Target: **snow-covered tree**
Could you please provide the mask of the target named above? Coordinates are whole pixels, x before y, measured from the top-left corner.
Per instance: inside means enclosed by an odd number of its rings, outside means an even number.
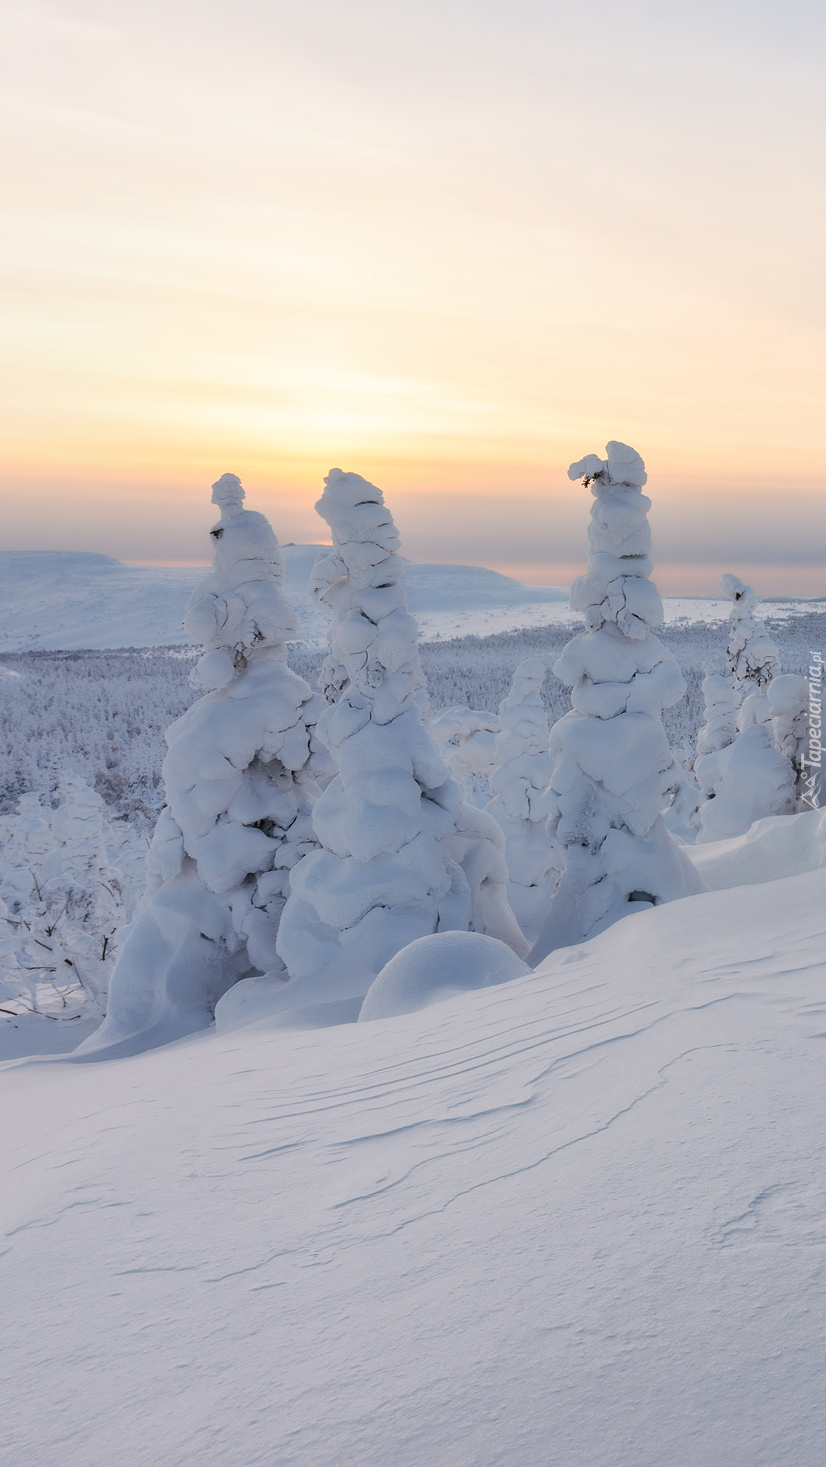
[[[698,810],[700,828],[696,840],[701,844],[744,834],[757,819],[793,812],[795,804],[794,784],[799,770],[776,741],[769,692],[774,682],[780,684],[776,698],[778,715],[790,684],[779,675],[779,653],[757,613],[759,602],[754,590],[733,574],[721,577],[721,591],[732,600],[727,649],[728,679],[721,679],[721,724],[726,735],[734,715],[735,735],[712,743],[701,731],[694,771],[705,797]],[[783,728],[780,733],[788,746],[792,729]]]
[[[515,670],[509,695],[499,706],[499,728],[494,747],[494,768],[489,779],[494,796],[486,807],[504,831],[509,878],[508,892],[510,904],[527,938],[534,941],[558,877],[561,848],[548,834],[545,794],[551,775],[548,713],[543,703],[542,691],[547,672],[547,659],[534,655],[523,660]]]
[[[459,783],[463,798],[473,804],[485,806],[490,798],[489,780],[495,764],[495,743],[499,728],[499,719],[495,714],[466,707],[448,707],[431,716],[429,724],[436,745],[450,772]]]
[[[286,664],[286,642],[295,630],[295,618],[283,595],[281,558],[276,539],[264,515],[243,509],[244,492],[237,477],[226,473],[212,488],[222,516],[211,532],[215,547],[212,569],[193,591],[185,613],[184,629],[205,648],[191,676],[196,687],[209,690],[167,732],[169,749],[163,769],[168,804],[159,819],[150,849],[148,887],[113,974],[106,1024],[84,1047],[88,1050],[123,1043],[149,1045],[210,1024],[217,1000],[238,978],[267,970],[277,977],[281,966],[274,950],[278,924],[286,899],[291,868],[315,845],[310,812],[318,793],[317,774],[330,772],[327,756],[315,743],[314,729],[323,701]]]
[[[794,772],[788,759],[775,748],[770,721],[753,720],[742,727],[736,740],[718,752],[706,755],[698,760],[694,771],[707,798],[700,806],[700,829],[697,835],[697,844],[726,839],[746,833],[755,821],[770,816],[794,813]]]
[[[779,669],[779,656],[777,647],[771,639],[764,623],[757,614],[759,599],[753,589],[731,573],[721,576],[720,591],[732,601],[726,655],[734,687],[739,690],[765,687]]]
[[[555,948],[583,941],[644,904],[657,904],[697,891],[698,881],[691,865],[664,825],[662,811],[686,777],[674,762],[662,724],[662,711],[681,699],[686,687],[675,660],[650,630],[662,623],[662,603],[651,577],[649,500],[641,491],[647,479],[642,459],[631,447],[611,441],[605,461],[592,454],[570,467],[569,478],[582,478],[593,494],[587,571],[571,588],[571,606],[585,615],[586,631],[570,641],[553,667],[557,676],[572,689],[573,709],[553,726],[550,744],[552,771],[548,793],[550,834],[564,849],[564,870],[531,957],[537,962]]]
[[[522,955],[527,947],[507,902],[503,836],[490,816],[464,803],[426,727],[427,695],[418,652],[415,619],[407,612],[398,534],[380,490],[356,474],[333,469],[317,507],[333,532],[333,550],[318,562],[311,585],[332,613],[328,653],[321,676],[330,704],[319,721],[319,733],[329,747],[338,771],[313,808],[313,823],[320,845],[295,868],[278,938],[278,950],[296,987],[283,1001],[308,1004],[361,998],[390,957],[415,938],[440,930],[472,929],[503,939]]]
[[[794,771],[796,808],[803,808],[802,802],[806,781],[807,772],[804,762],[809,742],[810,688],[807,679],[796,674],[782,674],[773,678],[767,689],[767,695],[775,747],[779,753],[788,759]]]
[[[711,753],[715,753],[731,744],[736,736],[736,720],[739,700],[731,678],[708,671],[702,683],[705,721],[697,735],[696,753],[698,758]]]
[[[0,966],[6,1001],[22,1011],[103,1016],[117,935],[125,920],[119,876],[110,866],[107,851],[108,821],[102,799],[70,771],[61,781],[60,802],[54,811],[48,810],[32,792],[20,797],[16,818],[11,821],[0,885],[3,913]]]

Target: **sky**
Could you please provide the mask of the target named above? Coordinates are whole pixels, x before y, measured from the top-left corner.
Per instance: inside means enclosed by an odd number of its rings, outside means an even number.
[[[0,480],[6,548],[92,549],[133,561],[184,564],[208,559],[209,485],[224,471],[236,471],[283,541],[323,541],[326,532],[313,507],[331,465],[360,472],[383,488],[411,558],[486,564],[533,582],[564,583],[582,569],[590,495],[567,479],[567,464],[617,438],[638,448],[648,465],[658,584],[668,593],[712,592],[722,570],[735,570],[768,594],[826,592],[826,457],[822,429],[826,314],[824,134],[826,10],[819,0],[676,2],[663,0],[301,0],[60,0],[25,0],[0,10],[0,109],[3,113],[0,394]]]

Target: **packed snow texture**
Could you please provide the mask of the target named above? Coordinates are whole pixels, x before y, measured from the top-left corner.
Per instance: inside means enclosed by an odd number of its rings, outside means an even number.
[[[733,838],[712,843],[698,843],[687,852],[709,891],[779,880],[826,866],[826,811],[818,808],[789,816],[769,817],[755,822],[746,833]]]
[[[188,630],[205,648],[191,676],[194,686],[209,689],[167,733],[169,752],[162,768],[168,805],[160,816],[150,848],[147,892],[125,941],[112,978],[106,1023],[84,1046],[87,1053],[167,1042],[213,1021],[216,1002],[233,983],[248,973],[277,970],[276,937],[293,867],[316,845],[310,815],[319,790],[317,776],[331,773],[325,752],[315,745],[315,726],[323,700],[286,666],[286,641],[296,623],[282,592],[283,577],[277,542],[265,516],[242,508],[243,491],[237,477],[225,474],[212,489],[222,517],[211,532],[215,545],[213,569],[194,590],[185,614]]]
[[[711,893],[634,915],[578,949],[552,956],[536,974],[391,1020],[286,1035],[261,1026],[218,1037],[208,1034],[110,1065],[19,1063],[2,1069],[2,1174],[15,1180],[0,1193],[4,1245],[4,1444],[9,1461],[135,1467],[223,1467],[226,1462],[285,1467],[421,1467],[422,1461],[466,1467],[664,1467],[816,1467],[825,1429],[826,1095],[823,1084],[826,870],[765,886]]]
[[[569,468],[570,478],[582,478],[593,494],[587,572],[572,585],[570,605],[584,615],[586,630],[568,644],[554,665],[555,675],[572,688],[572,709],[552,729],[550,749],[552,764],[547,800],[550,836],[561,848],[561,877],[533,951],[532,960],[601,932],[639,903],[659,904],[700,890],[697,876],[664,825],[662,810],[686,786],[685,772],[675,763],[662,725],[662,711],[682,698],[686,686],[675,659],[650,630],[662,623],[662,604],[651,577],[651,536],[647,516],[651,502],[641,491],[647,478],[642,460],[633,448],[611,441],[605,461],[592,454]]]
[[[380,490],[357,475],[333,469],[325,480],[325,492],[317,506],[333,533],[333,550],[319,559],[311,583],[332,614],[328,651],[320,677],[329,705],[319,720],[318,734],[330,750],[337,772],[314,806],[313,824],[320,846],[296,867],[278,935],[278,951],[291,980],[283,1005],[336,1002],[362,996],[388,960],[411,941],[434,931],[472,928],[501,938],[523,955],[527,947],[507,902],[504,841],[493,819],[463,802],[425,724],[428,703],[414,620],[408,613],[398,554],[398,534]]]

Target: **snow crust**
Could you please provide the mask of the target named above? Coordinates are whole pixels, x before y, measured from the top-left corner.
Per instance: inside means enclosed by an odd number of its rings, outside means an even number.
[[[294,1034],[256,1026],[219,1037],[209,1033],[115,1064],[17,1063],[2,1067],[2,1174],[15,1180],[0,1192],[4,1247],[4,1443],[10,1460],[135,1467],[221,1467],[228,1461],[296,1467],[419,1467],[429,1461],[473,1467],[586,1463],[594,1467],[696,1467],[697,1460],[734,1467],[815,1467],[826,1431],[824,1312],[826,1117],[823,1066],[826,870],[791,879],[674,902],[619,923],[595,940],[553,955],[535,974],[391,1020]]]

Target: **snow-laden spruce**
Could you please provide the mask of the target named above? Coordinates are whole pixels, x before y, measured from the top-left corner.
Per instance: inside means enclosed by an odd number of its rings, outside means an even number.
[[[662,810],[685,783],[685,773],[676,766],[662,725],[662,711],[682,698],[686,687],[674,658],[650,630],[662,624],[663,606],[651,577],[649,499],[641,492],[647,478],[642,460],[633,448],[611,441],[605,461],[592,453],[569,469],[569,478],[583,480],[593,493],[587,572],[572,585],[571,606],[584,614],[586,630],[569,642],[554,666],[554,673],[572,689],[573,709],[554,725],[549,748],[553,765],[548,794],[550,836],[564,848],[564,870],[532,955],[534,963],[562,945],[578,944],[644,904],[657,904],[698,891],[698,877],[663,823]]]
[[[759,599],[754,590],[735,575],[728,573],[721,576],[720,589],[732,602],[726,656],[734,687],[740,690],[766,687],[779,669],[779,656],[777,647],[770,637],[764,623],[757,614]]]
[[[698,738],[695,774],[705,797],[699,807],[697,840],[700,844],[743,835],[757,819],[794,812],[795,784],[801,769],[795,761],[802,735],[800,696],[802,679],[781,678],[779,652],[757,612],[759,600],[754,590],[733,574],[721,576],[721,590],[732,602],[726,653],[728,678],[719,682],[728,686],[728,704],[723,686],[719,694],[721,732],[713,742],[704,728]],[[770,689],[777,682],[774,710],[770,702]],[[734,717],[735,735],[724,738]]]
[[[315,744],[314,729],[323,701],[286,664],[286,644],[297,624],[282,591],[283,572],[277,541],[265,516],[243,508],[244,492],[237,477],[226,473],[212,488],[222,516],[210,533],[215,546],[212,569],[194,590],[185,612],[184,629],[205,648],[191,676],[195,686],[209,690],[169,729],[163,773],[168,803],[156,826],[149,859],[148,888],[113,974],[107,1020],[83,1050],[127,1042],[133,1047],[159,1042],[210,1024],[217,1001],[238,978],[267,970],[277,979],[276,936],[293,866],[315,845],[310,815],[318,791],[317,776],[330,770],[326,753]]]
[[[108,822],[102,799],[77,776],[68,770],[61,782],[56,810],[43,806],[36,792],[21,796],[16,814],[7,820],[0,886],[0,1006],[5,1013],[41,1012],[53,1018],[102,1017],[106,1007],[106,995],[115,953],[116,934],[126,921],[120,874],[111,864],[107,848]]]
[[[550,781],[552,768],[549,750],[549,717],[541,695],[548,669],[545,657],[534,656],[524,659],[515,670],[509,695],[499,706],[499,728],[494,745],[494,768],[489,779],[494,798],[486,805],[505,835],[509,880],[508,891],[510,904],[527,938],[535,940],[558,877],[560,849],[548,832],[545,793]]]
[[[775,747],[791,764],[795,780],[795,800],[797,809],[810,808],[809,802],[803,802],[806,785],[807,769],[805,764],[810,734],[810,687],[807,679],[796,674],[781,674],[773,678],[767,689],[767,695]]]
[[[314,807],[313,823],[320,846],[295,868],[278,936],[278,950],[296,987],[282,999],[297,1005],[361,998],[390,957],[415,939],[439,930],[476,930],[502,939],[523,957],[527,946],[507,902],[503,836],[491,816],[464,803],[425,725],[428,701],[417,645],[416,623],[407,610],[397,531],[380,490],[356,474],[333,469],[317,507],[332,529],[333,550],[318,561],[311,585],[332,613],[328,653],[321,676],[330,704],[321,716],[318,732],[330,750],[338,771]]]
[[[718,752],[733,742],[736,737],[736,724],[738,700],[731,677],[708,671],[703,679],[702,688],[704,700],[704,722],[698,731],[695,755],[699,758],[707,754]]]

